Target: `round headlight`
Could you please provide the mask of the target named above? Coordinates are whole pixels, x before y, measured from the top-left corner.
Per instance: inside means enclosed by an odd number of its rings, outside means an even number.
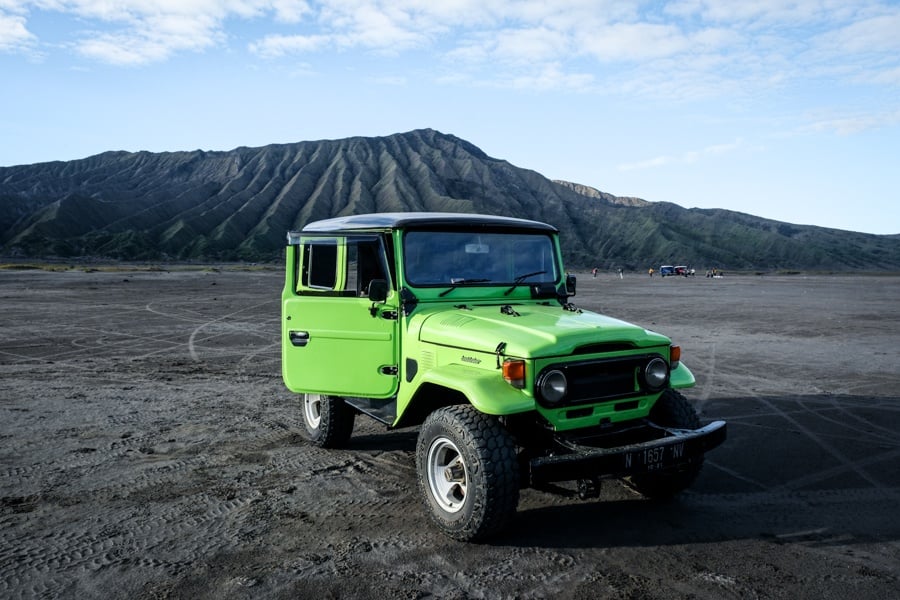
[[[567,381],[565,375],[560,370],[553,370],[542,374],[539,384],[539,389],[544,400],[550,403],[555,403],[560,401],[566,396],[567,390]]]
[[[649,388],[654,390],[659,389],[665,385],[668,377],[668,366],[663,359],[657,357],[648,362],[644,370],[644,379],[646,384]]]

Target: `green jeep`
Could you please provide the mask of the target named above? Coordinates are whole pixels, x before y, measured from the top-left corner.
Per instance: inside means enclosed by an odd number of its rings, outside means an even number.
[[[678,389],[692,386],[695,378],[680,360],[680,349],[666,337],[625,322],[578,308],[568,301],[575,293],[575,278],[564,273],[556,228],[544,223],[496,216],[442,213],[385,213],[329,218],[288,233],[285,286],[282,295],[282,368],[285,385],[300,396],[305,427],[313,444],[334,449],[348,444],[358,412],[365,414],[392,428],[419,426],[416,458],[420,492],[437,526],[453,539],[474,541],[498,532],[514,518],[521,488],[527,487],[596,498],[602,478],[620,477],[644,496],[665,499],[690,486],[700,471],[705,452],[725,441],[726,424],[721,420],[702,427],[697,414]]]

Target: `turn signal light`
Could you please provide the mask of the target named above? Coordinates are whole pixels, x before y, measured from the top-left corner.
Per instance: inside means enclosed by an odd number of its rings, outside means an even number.
[[[681,356],[681,349],[679,345],[670,345],[670,370],[674,370],[678,367]]]
[[[503,378],[511,385],[516,388],[521,389],[525,388],[525,362],[522,360],[505,360],[502,365],[502,370]]]

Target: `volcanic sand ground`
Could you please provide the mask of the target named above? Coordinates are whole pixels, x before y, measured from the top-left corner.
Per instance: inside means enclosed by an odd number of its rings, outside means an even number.
[[[83,598],[792,598],[898,598],[900,590],[900,276],[738,276],[719,279],[581,275],[576,303],[668,334],[683,346],[683,360],[697,376],[698,386],[688,392],[704,420],[727,419],[730,438],[710,455],[695,486],[673,503],[657,504],[640,498],[615,481],[604,483],[600,500],[584,502],[525,489],[511,531],[483,545],[456,543],[434,531],[417,494],[414,462],[415,430],[392,431],[360,417],[349,450],[323,451],[305,442],[297,400],[281,383],[279,351],[279,270],[212,270],[97,272],[3,271],[0,283],[0,597]]]

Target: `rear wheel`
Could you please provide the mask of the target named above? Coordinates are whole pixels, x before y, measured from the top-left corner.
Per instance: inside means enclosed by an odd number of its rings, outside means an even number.
[[[482,539],[503,529],[514,516],[519,499],[519,471],[515,448],[512,438],[495,417],[481,413],[468,404],[438,409],[429,416],[420,429],[417,447],[417,462],[420,491],[434,521],[445,534],[460,541],[470,541]]]
[[[659,499],[668,499],[691,486],[702,468],[703,460],[702,455],[680,466],[675,470],[634,475],[626,480],[632,488],[648,498]],[[650,420],[661,426],[694,430],[700,428],[700,420],[695,410],[683,395],[673,390],[665,390],[650,413]]]
[[[339,397],[316,394],[301,394],[301,400],[304,424],[308,435],[311,441],[318,446],[326,448],[337,448],[346,446],[353,429],[356,412]]]

